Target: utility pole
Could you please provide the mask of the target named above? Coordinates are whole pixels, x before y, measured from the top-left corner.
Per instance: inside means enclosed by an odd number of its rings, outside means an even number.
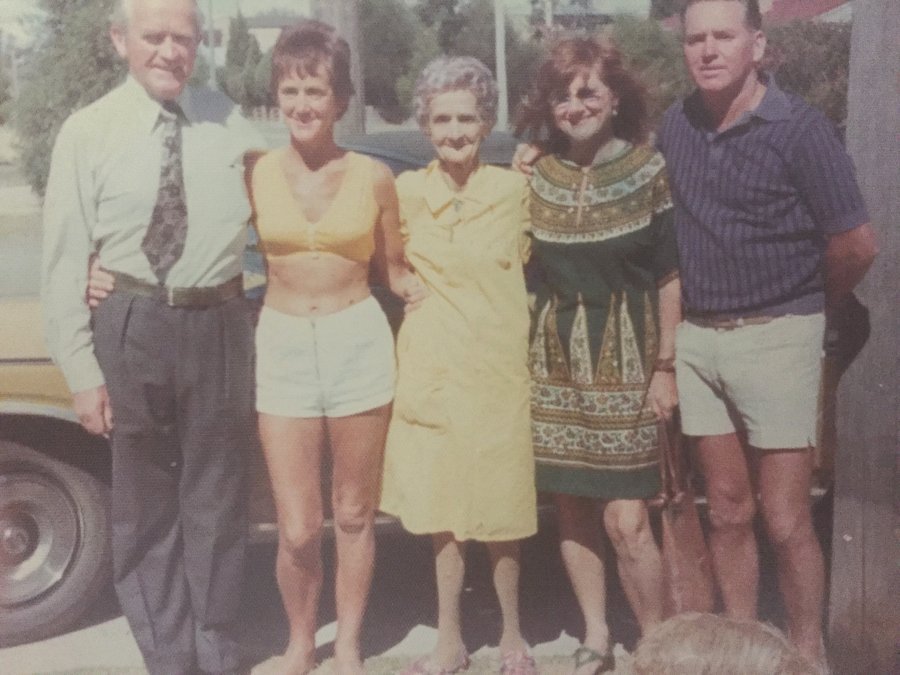
[[[496,129],[503,131],[507,130],[509,117],[505,36],[505,16],[503,0],[494,0],[495,38],[496,73],[499,96]]]
[[[358,0],[331,0],[323,2],[319,0],[311,4],[313,13],[316,18],[333,26],[339,34],[348,42],[351,52],[351,77],[357,94],[351,98],[347,111],[336,127],[337,136],[343,136],[349,134],[361,134],[365,132],[364,80],[361,62],[362,43],[360,39],[358,23]],[[382,38],[374,35],[372,39]]]
[[[213,11],[213,0],[208,0],[207,21],[208,55],[209,67],[210,71],[209,78],[209,84],[210,88],[215,89],[217,84],[216,71],[215,46],[216,34]]]
[[[900,407],[900,362],[897,358],[897,346],[900,335],[896,281],[900,272],[900,230],[897,226],[897,214],[900,209],[900,165],[897,160],[900,131],[900,90],[897,86],[900,58],[896,38],[900,31],[900,4],[895,0],[868,0],[853,4],[848,100],[847,147],[856,165],[858,178],[879,243],[880,254],[856,292],[869,310],[872,330],[867,344],[843,376],[838,394],[838,446],[836,455],[829,620],[829,639],[835,673],[896,673],[900,613],[896,602],[900,579],[898,568],[898,474],[897,451],[900,441],[897,412]]]

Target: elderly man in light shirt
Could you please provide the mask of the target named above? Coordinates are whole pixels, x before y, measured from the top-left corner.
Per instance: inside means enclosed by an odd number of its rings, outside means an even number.
[[[264,142],[225,95],[187,86],[196,58],[200,18],[195,0],[118,0],[111,19],[111,39],[130,69],[127,81],[104,97],[72,115],[62,127],[54,147],[44,209],[43,299],[48,344],[73,393],[76,412],[87,431],[111,436],[113,457],[112,504],[115,583],[120,602],[151,674],[233,673],[241,667],[234,628],[240,601],[246,531],[245,456],[253,441],[251,323],[242,293],[241,261],[250,209],[244,186],[242,156]],[[92,254],[115,277],[115,290],[92,314],[85,302],[88,262]]]

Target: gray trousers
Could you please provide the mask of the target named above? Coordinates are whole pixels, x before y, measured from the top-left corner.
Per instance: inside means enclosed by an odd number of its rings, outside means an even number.
[[[152,675],[178,675],[202,671],[218,673],[232,671],[240,665],[235,623],[240,607],[247,528],[246,503],[246,459],[256,437],[252,407],[252,345],[249,312],[243,297],[203,309],[173,308],[151,299],[116,291],[95,310],[93,321],[95,351],[105,376],[113,413],[112,448],[112,498],[114,581],[120,604]]]

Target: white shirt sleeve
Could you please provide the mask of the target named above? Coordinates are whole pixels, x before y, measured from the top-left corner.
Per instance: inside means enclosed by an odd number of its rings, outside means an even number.
[[[43,209],[43,250],[41,276],[43,312],[47,345],[52,357],[62,371],[71,391],[77,393],[104,384],[104,378],[94,353],[90,312],[85,299],[89,258],[94,249],[92,231],[96,221],[96,209],[93,171],[90,165],[90,142],[83,125],[70,118],[62,127],[54,147]]]

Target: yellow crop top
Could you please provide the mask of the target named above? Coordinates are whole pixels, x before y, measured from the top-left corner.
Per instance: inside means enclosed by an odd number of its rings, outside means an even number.
[[[268,258],[281,257],[297,253],[319,251],[333,253],[354,261],[367,263],[375,251],[374,229],[379,211],[374,192],[374,162],[368,157],[351,152],[347,152],[347,168],[337,192],[323,216],[316,222],[308,222],[292,190],[282,168],[282,158],[288,147],[266,153],[256,163],[252,172],[251,189],[255,213],[255,222],[260,241],[260,248]]]

